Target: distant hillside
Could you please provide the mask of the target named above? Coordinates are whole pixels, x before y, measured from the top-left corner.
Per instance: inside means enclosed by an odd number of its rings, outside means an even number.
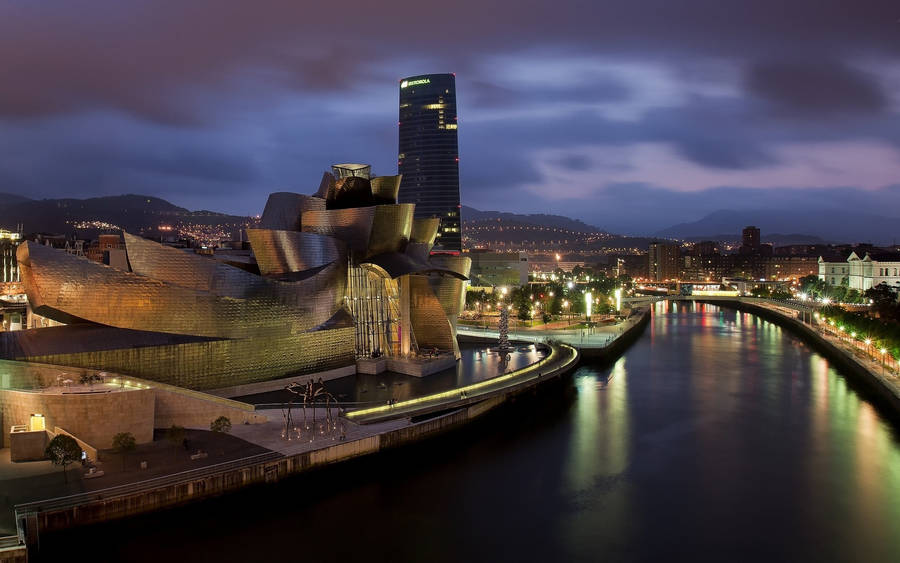
[[[41,232],[60,234],[68,234],[78,231],[101,231],[110,228],[120,228],[137,233],[156,228],[161,225],[179,222],[206,225],[242,223],[247,218],[206,211],[193,212],[155,197],[129,194],[85,199],[55,199],[33,200],[23,198],[19,201],[5,204],[0,209],[0,227],[11,229],[21,222],[26,233]]]
[[[481,211],[464,205],[462,209],[463,237],[469,246],[474,247],[485,245],[491,248],[514,248],[530,250],[579,250],[606,249],[627,252],[631,250],[645,250],[654,239],[645,237],[633,237],[609,233],[597,227],[564,216],[544,214],[520,214],[492,211]]]
[[[798,234],[761,233],[761,242],[765,243],[769,243],[774,246],[803,245],[832,244],[834,241],[827,241],[818,236]],[[682,239],[691,242],[697,242],[705,240],[724,241],[740,241],[742,232],[738,231],[737,233],[722,233],[710,236],[702,236],[686,237]]]
[[[18,203],[31,200],[27,197],[15,194],[5,193],[0,192],[0,202],[1,200],[5,206],[12,203]]]
[[[494,211],[482,211],[463,205],[461,212],[463,221],[492,221],[501,220],[556,228],[576,232],[596,233],[605,232],[603,230],[578,220],[572,219],[564,216],[544,214],[518,214]]]
[[[775,242],[776,233],[803,233],[803,235],[776,235],[782,239],[778,244],[787,244],[786,239],[795,240],[804,244],[809,237],[817,237],[814,243],[825,241],[848,243],[869,242],[876,244],[889,244],[900,238],[900,219],[850,212],[792,209],[783,211],[765,210],[737,211],[727,210],[716,211],[695,222],[678,224],[657,232],[656,236],[691,240],[704,239],[717,240],[724,236],[731,240],[739,239],[743,228],[748,225],[760,227],[762,239]]]

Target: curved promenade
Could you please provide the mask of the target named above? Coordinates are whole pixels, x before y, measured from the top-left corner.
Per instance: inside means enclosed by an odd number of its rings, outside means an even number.
[[[515,392],[568,372],[575,366],[579,358],[579,353],[575,348],[566,344],[552,344],[549,355],[536,363],[507,374],[451,390],[423,396],[388,405],[366,408],[349,412],[345,415],[347,419],[360,424],[367,424],[405,417],[419,417],[432,413],[450,410],[480,402],[488,398]]]
[[[232,430],[235,436],[271,450],[265,454],[111,488],[17,505],[16,516],[20,538],[31,547],[39,546],[39,536],[47,532],[120,518],[180,505],[258,484],[273,482],[313,468],[336,463],[429,438],[464,425],[524,393],[530,393],[541,385],[556,381],[576,367],[584,351],[592,358],[613,359],[623,352],[643,331],[650,319],[650,308],[642,308],[595,346],[576,346],[556,341],[549,343],[550,354],[536,364],[487,380],[455,389],[382,406],[360,409],[346,413],[346,439],[297,440],[289,441],[282,439],[277,413],[273,411],[269,422],[261,425],[238,425]]]
[[[97,523],[180,505],[258,484],[274,482],[297,473],[389,449],[432,437],[468,423],[520,394],[568,373],[578,364],[578,351],[564,344],[553,344],[549,355],[538,363],[504,375],[458,389],[426,396],[388,406],[360,410],[347,415],[346,439],[297,440],[287,441],[281,438],[281,428],[274,415],[268,423],[257,425],[237,425],[232,430],[234,435],[271,450],[264,454],[157,478],[65,497],[45,499],[15,506],[20,539],[32,548],[38,546],[40,534],[80,525]],[[324,420],[324,409],[317,414]]]

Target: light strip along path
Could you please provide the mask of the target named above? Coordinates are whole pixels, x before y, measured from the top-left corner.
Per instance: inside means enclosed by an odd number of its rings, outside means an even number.
[[[566,344],[552,343],[549,355],[536,363],[510,373],[448,391],[436,393],[398,402],[393,404],[350,411],[344,415],[347,419],[359,424],[368,424],[400,418],[413,417],[456,409],[500,395],[520,390],[565,373],[577,363],[579,356],[577,349]]]

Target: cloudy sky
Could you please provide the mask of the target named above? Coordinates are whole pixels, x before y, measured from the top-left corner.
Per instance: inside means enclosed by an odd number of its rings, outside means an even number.
[[[335,161],[370,161],[378,174],[396,174],[398,77],[433,72],[457,73],[462,203],[476,208],[565,214],[621,232],[650,232],[721,209],[853,209],[872,214],[900,217],[900,4],[895,0],[627,0],[507,0],[431,3],[420,0],[300,2],[293,0],[7,0],[0,3],[0,191],[40,198],[139,193],[158,196],[188,208],[259,214],[270,191],[314,192],[322,171]]]

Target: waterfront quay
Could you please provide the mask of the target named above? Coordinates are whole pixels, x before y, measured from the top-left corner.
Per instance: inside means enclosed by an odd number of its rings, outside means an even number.
[[[649,321],[651,313],[647,303],[638,303],[630,311],[623,321],[614,324],[594,326],[590,328],[569,328],[565,327],[546,329],[523,329],[509,335],[511,340],[526,342],[546,342],[550,341],[563,343],[578,349],[583,358],[596,359],[613,358],[639,334]],[[479,342],[496,342],[500,333],[494,328],[483,328],[460,325],[457,330],[461,340]]]
[[[235,425],[231,434],[263,453],[144,480],[72,495],[18,504],[15,509],[18,543],[39,549],[41,534],[75,526],[97,523],[179,505],[258,484],[274,482],[293,474],[400,446],[439,434],[467,423],[522,393],[529,392],[542,383],[555,380],[576,368],[579,358],[577,350],[565,344],[553,343],[545,357],[534,364],[479,382],[390,404],[347,411],[338,416],[335,409],[293,407],[289,416],[284,407],[256,409],[256,414],[267,417],[264,423]]]

